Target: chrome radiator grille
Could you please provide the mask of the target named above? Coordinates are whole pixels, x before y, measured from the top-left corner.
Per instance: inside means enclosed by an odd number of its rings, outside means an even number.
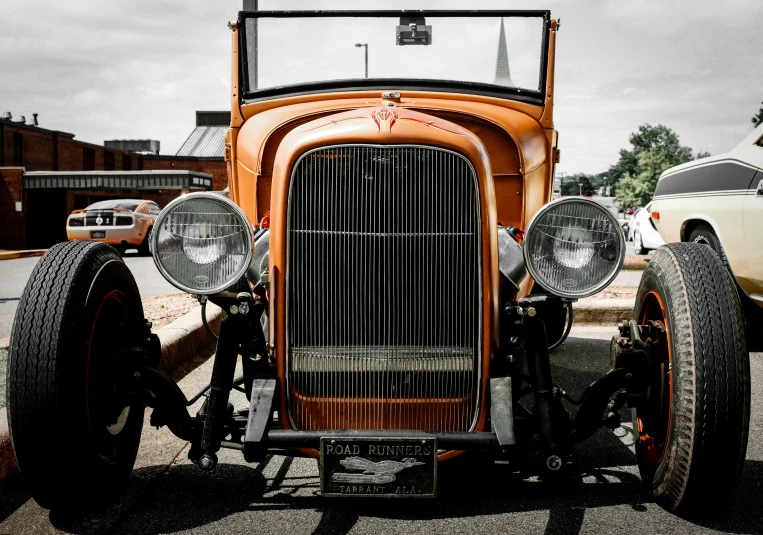
[[[299,160],[293,171],[288,199],[287,318],[287,378],[291,421],[297,429],[385,429],[470,430],[479,404],[481,329],[480,214],[475,172],[466,158],[449,151],[419,146],[340,146],[313,150]]]

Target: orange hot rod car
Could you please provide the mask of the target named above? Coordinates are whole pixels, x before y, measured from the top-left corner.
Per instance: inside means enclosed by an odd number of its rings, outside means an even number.
[[[142,254],[150,254],[149,247],[150,238],[155,221],[160,212],[159,206],[154,201],[127,199],[101,201],[94,203],[81,210],[75,210],[69,217],[66,224],[67,236],[70,241],[89,240],[110,244],[122,254],[129,248],[134,247]]]
[[[621,268],[626,244],[617,220],[601,205],[581,197],[550,200],[559,143],[553,120],[555,46],[559,23],[546,11],[242,12],[233,28],[232,111],[226,142],[230,197],[198,192],[174,200],[157,217],[151,248],[157,268],[175,286],[221,306],[224,312],[209,386],[190,399],[159,370],[161,348],[144,317],[135,280],[112,247],[94,243],[67,243],[52,248],[38,264],[20,302],[10,344],[8,403],[14,448],[30,493],[45,507],[57,508],[83,496],[104,496],[124,482],[134,463],[146,404],[152,408],[151,422],[190,442],[189,456],[202,470],[214,470],[220,448],[238,449],[252,463],[273,451],[319,458],[323,496],[435,496],[438,464],[468,449],[521,463],[528,448],[542,453],[542,468],[548,476],[569,470],[574,446],[602,427],[618,428],[624,408],[631,409],[637,461],[645,487],[665,508],[692,513],[729,496],[744,461],[749,421],[750,371],[739,301],[730,275],[710,249],[694,244],[671,244],[658,249],[643,275],[632,320],[620,324],[610,345],[611,370],[588,386],[579,401],[568,397],[552,378],[548,351],[564,341],[572,324],[574,301],[605,289]],[[234,412],[228,403],[233,389],[246,393],[249,409]],[[187,410],[205,397],[195,415]],[[244,375],[234,377],[239,358]]]

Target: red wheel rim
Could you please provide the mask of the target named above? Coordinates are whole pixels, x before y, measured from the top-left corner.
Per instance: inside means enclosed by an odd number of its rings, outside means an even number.
[[[637,409],[636,418],[638,437],[636,447],[644,464],[653,470],[661,463],[666,452],[671,423],[673,383],[672,368],[673,363],[669,324],[662,299],[655,291],[649,291],[644,297],[639,310],[638,325],[649,325],[665,332],[667,344],[662,350],[659,364],[652,364],[648,372],[648,382],[647,401],[645,406]]]
[[[105,423],[112,420],[114,403],[114,397],[116,393],[115,375],[115,357],[118,350],[125,346],[125,337],[130,314],[124,295],[121,291],[115,290],[108,293],[101,302],[94,317],[88,346],[86,370],[85,391],[86,410],[88,425],[93,442],[100,456],[107,461],[120,456],[119,435],[129,415],[129,410],[123,411],[116,422],[122,424],[117,433],[108,431],[114,428],[114,424]]]

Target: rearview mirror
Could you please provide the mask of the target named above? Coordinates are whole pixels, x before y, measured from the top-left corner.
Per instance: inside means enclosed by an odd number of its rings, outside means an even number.
[[[424,17],[400,17],[400,24],[397,28],[397,46],[414,45],[430,45],[432,42],[432,25],[426,25]]]

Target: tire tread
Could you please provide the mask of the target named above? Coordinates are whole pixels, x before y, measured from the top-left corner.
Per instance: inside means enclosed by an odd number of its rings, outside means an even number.
[[[642,300],[651,277],[663,281],[667,295],[666,309],[672,321],[669,329],[672,338],[674,381],[673,427],[676,434],[666,453],[667,466],[659,481],[653,481],[652,494],[668,509],[697,513],[731,493],[743,465],[746,451],[750,409],[750,373],[741,308],[732,278],[719,257],[708,247],[692,243],[676,243],[663,246],[657,251],[644,274],[637,303]]]
[[[83,313],[90,283],[100,267],[110,260],[121,260],[121,256],[111,247],[96,242],[79,241],[56,244],[39,260],[32,272],[19,302],[11,333],[7,377],[7,394],[9,425],[13,446],[26,483],[34,497],[44,506],[51,507],[58,503],[60,496],[72,490],[59,488],[56,482],[77,481],[77,467],[70,466],[60,455],[69,446],[65,443],[66,430],[61,423],[66,421],[62,385],[61,363],[68,351],[75,349],[73,341],[82,340],[77,330],[82,330],[77,312]]]

